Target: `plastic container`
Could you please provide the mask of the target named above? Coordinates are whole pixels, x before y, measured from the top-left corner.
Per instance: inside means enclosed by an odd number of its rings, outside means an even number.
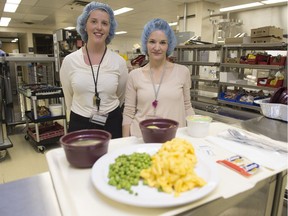
[[[186,117],[187,125],[187,131],[190,136],[195,137],[204,137],[208,135],[209,133],[209,129],[212,118],[208,116],[198,115],[192,115]]]
[[[60,104],[51,104],[50,106],[49,104],[49,109],[51,113],[51,116],[56,117],[54,116],[59,116],[63,115],[62,110],[62,105]]]

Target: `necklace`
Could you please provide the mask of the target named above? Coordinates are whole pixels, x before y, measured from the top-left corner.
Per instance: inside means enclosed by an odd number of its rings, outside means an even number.
[[[154,109],[154,116],[156,113],[156,108],[158,104],[158,99],[157,101],[159,91],[161,86],[166,69],[166,65],[165,63],[162,74],[161,75],[160,81],[157,90],[156,87],[153,77],[151,68],[150,66],[150,70],[149,72],[153,87],[155,98],[153,102],[152,101],[152,105]]]

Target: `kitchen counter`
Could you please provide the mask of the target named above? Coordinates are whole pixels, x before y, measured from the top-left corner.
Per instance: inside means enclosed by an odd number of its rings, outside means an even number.
[[[272,119],[262,116],[260,117],[251,119],[244,121],[241,122],[241,127],[251,132],[264,135],[265,136],[269,137],[272,139],[284,142],[287,142],[287,122],[286,122],[279,120]]]
[[[250,200],[256,193],[261,194],[261,206],[259,207],[260,215],[271,215],[280,216],[282,211],[283,201],[287,175],[287,167],[283,169],[273,170],[264,168],[254,176],[248,179],[220,165],[218,165],[221,180],[217,189],[202,199],[186,205],[171,208],[153,209],[148,209],[130,206],[113,201],[99,193],[93,186],[90,180],[91,169],[76,169],[70,166],[65,159],[63,149],[59,148],[47,152],[46,155],[50,172],[8,183],[0,185],[0,215],[11,216],[23,215],[36,216],[55,216],[62,215],[66,216],[79,215],[95,215],[95,212],[105,216],[114,215],[160,215],[164,216],[177,215],[191,215],[195,216],[210,215],[219,215],[220,213],[246,199]],[[192,138],[187,135],[185,128],[180,128],[177,132],[177,136],[188,139],[202,151],[207,153],[214,161],[234,154],[201,138]],[[111,140],[109,147],[109,152],[115,150],[121,146],[120,148],[143,142],[142,140],[133,137]],[[230,126],[223,123],[214,122],[211,126],[209,136],[213,136]]]
[[[60,210],[51,179],[49,172],[46,172],[41,174],[11,182],[3,184],[0,184],[0,215],[3,216],[60,216],[62,215]]]

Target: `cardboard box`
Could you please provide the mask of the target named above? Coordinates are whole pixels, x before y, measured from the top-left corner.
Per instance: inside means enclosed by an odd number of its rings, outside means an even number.
[[[283,29],[272,26],[267,26],[263,27],[254,29],[251,29],[251,38],[266,37],[270,37],[281,38],[282,40],[283,36]]]
[[[270,37],[260,37],[258,38],[251,38],[251,43],[271,43],[278,42],[282,42],[282,39],[278,38]]]
[[[236,72],[220,72],[220,82],[229,82],[229,81],[238,79],[238,73]]]
[[[236,58],[225,58],[225,63],[240,63],[240,58],[234,57]]]
[[[244,44],[251,43],[251,37],[238,37],[234,38],[225,38],[225,44]]]

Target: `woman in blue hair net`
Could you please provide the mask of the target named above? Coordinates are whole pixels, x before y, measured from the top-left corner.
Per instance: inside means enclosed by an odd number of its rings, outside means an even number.
[[[85,6],[82,13],[77,20],[77,30],[85,44],[82,48],[66,56],[63,61],[60,71],[60,80],[63,88],[65,101],[70,118],[68,132],[84,129],[102,129],[111,133],[113,138],[117,138],[122,137],[122,116],[121,107],[124,101],[126,83],[128,76],[128,70],[125,60],[118,54],[111,51],[107,46],[115,36],[116,22],[113,11],[107,4],[96,2],[91,2]]]
[[[145,25],[142,35],[142,52],[148,56],[149,62],[144,67],[135,69],[130,72],[128,77],[125,100],[125,105],[123,115],[123,136],[134,136],[141,137],[141,132],[139,126],[139,122],[145,119],[152,118],[167,118],[175,120],[179,122],[179,127],[183,127],[186,126],[186,116],[195,114],[190,101],[190,89],[191,81],[189,69],[185,66],[170,62],[167,58],[173,52],[177,42],[174,32],[166,21],[158,18],[159,19],[153,19]]]

